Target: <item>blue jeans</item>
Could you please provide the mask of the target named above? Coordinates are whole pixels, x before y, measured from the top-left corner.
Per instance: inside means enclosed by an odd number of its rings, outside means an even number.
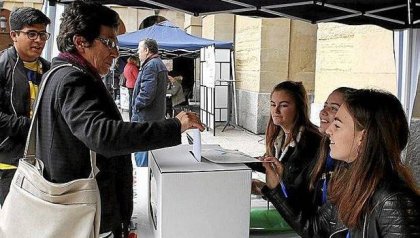
[[[148,167],[148,152],[146,151],[142,152],[136,152],[135,155],[136,166],[139,167]]]

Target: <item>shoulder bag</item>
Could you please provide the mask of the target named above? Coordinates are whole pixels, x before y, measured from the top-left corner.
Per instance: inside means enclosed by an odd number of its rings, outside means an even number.
[[[45,85],[50,75],[58,69],[64,67],[76,67],[69,64],[65,64],[56,67],[50,70],[42,82],[28,136],[24,154],[24,158],[20,159],[18,167],[11,184],[10,191],[0,211],[0,237],[5,238],[56,238],[60,237],[73,238],[99,238],[100,214],[100,200],[99,189],[95,177],[98,172],[96,165],[96,153],[91,151],[90,155],[92,170],[88,178],[79,179],[64,183],[53,183],[47,180],[43,176],[44,164],[36,155],[37,114]],[[58,160],[61,158],[54,158]]]

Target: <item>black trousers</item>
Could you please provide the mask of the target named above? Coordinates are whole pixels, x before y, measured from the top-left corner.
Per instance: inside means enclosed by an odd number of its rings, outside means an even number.
[[[129,118],[131,122],[132,112],[132,104],[133,90],[135,89],[131,88],[132,89],[128,88],[129,96]]]

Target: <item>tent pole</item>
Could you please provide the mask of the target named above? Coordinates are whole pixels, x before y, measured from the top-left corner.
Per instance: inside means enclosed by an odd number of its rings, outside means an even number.
[[[43,12],[47,15],[51,22],[48,27],[48,32],[52,33],[52,38],[54,39],[56,35],[55,31],[56,5],[56,1],[52,0],[48,1],[44,1],[43,10]],[[50,39],[51,40],[46,41],[46,42],[43,53],[43,58],[48,59],[46,60],[51,61],[52,55],[52,51],[53,45],[52,45],[54,41]]]
[[[231,64],[232,82],[233,96],[234,110],[235,120],[235,124],[238,125],[238,108],[237,103],[236,86],[236,81],[235,64],[235,60],[233,51],[231,51]]]
[[[412,62],[413,56],[413,43],[414,45],[413,36],[414,36],[412,27],[411,29],[407,29],[407,49],[406,47],[407,52],[406,59],[407,59],[406,63],[406,77],[403,90],[404,90],[403,104],[405,112],[408,117],[408,121],[410,124],[411,118],[409,117],[410,115],[410,100],[412,76],[413,64],[415,62]]]

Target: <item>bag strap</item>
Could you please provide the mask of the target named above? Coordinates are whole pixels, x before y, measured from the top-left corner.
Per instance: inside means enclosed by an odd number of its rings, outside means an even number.
[[[37,117],[42,96],[46,86],[46,84],[51,75],[59,69],[66,67],[72,67],[80,71],[84,71],[79,68],[69,63],[63,64],[50,69],[41,83],[38,95],[36,100],[36,104],[33,110],[33,115],[28,135],[26,142],[24,153],[24,158],[36,158],[36,139],[38,127],[38,117]],[[96,153],[90,149],[90,160],[92,169],[89,177],[94,178],[99,171],[96,165]]]

